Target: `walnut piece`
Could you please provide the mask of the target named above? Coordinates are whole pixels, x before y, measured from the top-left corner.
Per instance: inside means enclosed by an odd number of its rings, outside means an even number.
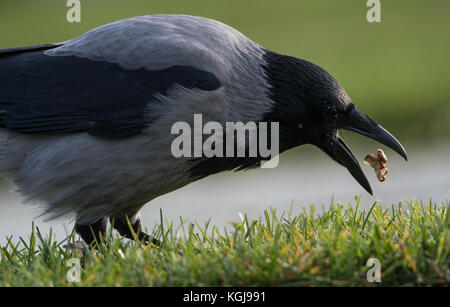
[[[388,168],[384,165],[387,163],[387,158],[384,152],[380,149],[377,150],[377,155],[370,154],[366,155],[365,160],[364,158],[364,163],[374,168],[377,177],[380,182],[384,182],[386,178],[388,172]]]

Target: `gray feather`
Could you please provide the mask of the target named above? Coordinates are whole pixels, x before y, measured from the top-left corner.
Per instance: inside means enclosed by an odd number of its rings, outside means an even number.
[[[171,154],[170,147],[173,137],[170,133],[171,125],[177,121],[192,121],[194,113],[202,113],[204,120],[224,121],[259,121],[274,103],[268,96],[269,86],[266,81],[264,69],[264,49],[234,29],[222,23],[205,18],[180,15],[149,15],[122,20],[92,30],[54,49],[45,51],[48,56],[73,56],[117,64],[123,69],[130,70],[144,68],[152,71],[166,69],[173,66],[188,66],[213,73],[220,81],[223,87],[210,91],[174,86],[165,95],[157,94],[147,107],[149,114],[159,114],[142,133],[118,140],[104,140],[93,137],[84,132],[59,135],[27,135],[0,129],[0,168],[16,185],[18,189],[30,202],[43,204],[46,217],[51,219],[71,214],[77,217],[81,223],[87,224],[107,215],[127,214],[130,218],[138,213],[141,207],[152,199],[181,187],[192,182],[189,172],[195,162],[174,158]]]

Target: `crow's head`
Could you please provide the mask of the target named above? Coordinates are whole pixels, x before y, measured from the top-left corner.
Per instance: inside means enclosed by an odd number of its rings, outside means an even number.
[[[265,71],[271,88],[271,98],[275,102],[274,109],[267,115],[266,119],[272,121],[278,121],[280,125],[280,152],[302,144],[312,144],[320,148],[334,160],[347,168],[352,175],[369,193],[373,194],[371,187],[358,162],[350,150],[338,134],[339,129],[350,130],[374,139],[391,148],[407,160],[406,152],[403,147],[393,136],[374,120],[358,109],[353,103],[339,83],[328,73],[318,66],[309,62],[295,58],[278,54],[271,52],[267,52],[265,57],[266,61]]]

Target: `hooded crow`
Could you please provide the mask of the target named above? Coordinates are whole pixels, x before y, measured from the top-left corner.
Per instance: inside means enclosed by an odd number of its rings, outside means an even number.
[[[261,162],[261,154],[254,157],[175,157],[170,150],[173,139],[171,128],[175,122],[190,122],[195,114],[202,114],[204,120],[222,123],[231,122],[279,123],[279,153],[303,144],[313,144],[346,168],[361,186],[372,195],[372,190],[357,160],[338,134],[338,129],[351,130],[376,140],[391,148],[406,159],[405,149],[393,136],[355,106],[340,84],[322,68],[307,61],[269,51],[223,23],[206,18],[182,15],[151,15],[125,19],[96,28],[74,39],[60,43],[0,50],[0,169],[26,199],[43,207],[43,215],[49,220],[70,215],[76,219],[76,232],[89,244],[94,243],[105,230],[108,218],[114,219],[113,225],[122,236],[133,238],[129,224],[144,242],[158,242],[140,230],[139,210],[150,200],[212,174],[227,170],[240,170],[253,168]]]

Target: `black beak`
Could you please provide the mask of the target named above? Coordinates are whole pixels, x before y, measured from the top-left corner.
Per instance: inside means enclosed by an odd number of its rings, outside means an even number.
[[[407,161],[407,156],[405,150],[398,140],[391,134],[375,121],[355,107],[351,111],[347,113],[341,125],[341,128],[353,131],[366,136],[375,140],[383,144],[397,152],[400,155]]]
[[[354,107],[341,118],[337,122],[337,128],[340,128],[353,131],[371,138],[381,143],[394,150],[406,160],[407,160],[407,156],[405,150],[398,140],[380,125],[355,107]],[[335,132],[334,134],[329,135],[319,147],[326,152],[329,156],[342,165],[345,166],[350,173],[361,186],[369,193],[373,195],[372,189],[357,160],[343,140]]]

